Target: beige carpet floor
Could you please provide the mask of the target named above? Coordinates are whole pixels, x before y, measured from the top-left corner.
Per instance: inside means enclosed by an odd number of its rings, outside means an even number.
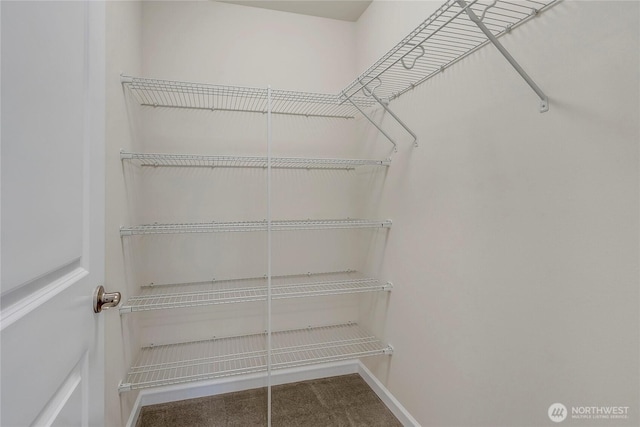
[[[344,426],[375,427],[393,427],[402,425],[358,374],[341,376],[275,386],[272,389],[272,427],[340,427]],[[266,389],[255,389],[221,395],[143,407],[136,427],[226,427],[237,426],[248,427],[266,426],[267,398]]]

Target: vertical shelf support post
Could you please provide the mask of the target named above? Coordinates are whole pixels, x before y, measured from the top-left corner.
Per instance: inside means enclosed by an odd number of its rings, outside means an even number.
[[[272,152],[272,91],[271,86],[268,86],[267,93],[267,102],[268,106],[267,115],[267,247],[267,342],[267,393],[268,397],[267,410],[267,426],[271,427],[272,417],[271,405],[272,401],[271,375],[272,367],[272,325],[271,321],[272,317],[272,241],[271,192],[272,182],[271,184]]]
[[[464,0],[457,0],[457,3],[465,10],[471,21],[475,23],[478,27],[487,37],[519,74],[541,99],[540,106],[540,112],[542,113],[549,110],[549,106],[548,97],[518,63],[503,45],[502,45],[470,7],[468,3]]]

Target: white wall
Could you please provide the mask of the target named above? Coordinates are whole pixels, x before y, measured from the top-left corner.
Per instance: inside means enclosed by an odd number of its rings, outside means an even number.
[[[354,54],[354,42],[355,26],[348,22],[215,2],[145,2],[143,29],[144,47],[143,52],[145,76],[151,77],[255,87],[273,86],[278,89],[336,93],[355,75],[356,58]]]
[[[397,134],[405,143],[388,172],[378,209],[373,215],[392,218],[395,222],[387,240],[382,266],[371,262],[369,270],[396,283],[388,305],[365,300],[361,318],[381,332],[396,348],[390,362],[367,362],[406,408],[425,426],[548,426],[547,409],[554,401],[570,406],[608,405],[631,406],[628,421],[582,422],[586,425],[638,425],[638,296],[638,280],[639,4],[635,2],[564,2],[500,39],[550,97],[550,112],[538,114],[538,99],[493,47],[487,46],[389,105],[418,135],[422,146],[411,150],[408,136]],[[384,28],[371,24],[386,20],[391,3],[374,2],[358,22],[358,40],[373,40]],[[416,25],[414,16],[404,15],[404,35]],[[392,7],[413,8],[418,5],[394,2]]]

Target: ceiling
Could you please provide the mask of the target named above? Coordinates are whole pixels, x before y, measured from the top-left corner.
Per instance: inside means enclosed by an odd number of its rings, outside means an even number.
[[[369,6],[372,0],[282,0],[218,0],[223,2],[247,6],[262,8],[294,13],[334,19],[355,22]]]

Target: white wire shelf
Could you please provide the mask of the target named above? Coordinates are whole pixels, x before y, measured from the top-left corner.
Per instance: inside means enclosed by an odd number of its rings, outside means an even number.
[[[398,142],[364,109],[376,105],[382,107],[413,139],[413,146],[418,147],[418,135],[388,107],[389,102],[431,78],[488,43],[493,44],[540,99],[540,112],[549,111],[549,103],[547,95],[526,72],[502,44],[498,38],[562,0],[447,0],[441,7],[337,95],[221,85],[121,76],[121,82],[141,105],[146,106],[282,114],[311,117],[352,118],[359,114],[370,122],[393,146],[393,152],[397,152]]]
[[[490,42],[488,38],[466,13],[467,8],[474,12],[495,37],[499,37],[538,15],[560,0],[471,0],[462,3],[458,0],[447,0],[443,5],[337,95],[307,92],[272,90],[272,113],[322,117],[354,118],[359,112],[357,108],[345,100],[345,95],[363,108],[375,105],[376,101],[366,93],[357,95],[364,85],[382,99],[390,100],[398,97]],[[244,87],[135,77],[122,75],[121,81],[131,92],[139,103],[145,106],[267,113],[267,88]]]
[[[140,105],[146,106],[197,109],[219,111],[229,111],[266,113],[268,109],[268,93],[267,88],[258,88],[209,84],[135,77],[129,76],[121,76],[122,84],[128,88]],[[358,111],[354,106],[341,100],[339,95],[279,90],[272,90],[272,113],[313,117],[343,118],[347,119],[354,118]],[[355,101],[362,106],[371,106],[375,101],[365,97],[358,97]]]
[[[120,314],[144,311],[214,305],[218,304],[239,303],[255,301],[267,301],[267,279],[263,277],[216,281],[198,282],[163,285],[152,285],[142,286],[140,294],[130,298],[120,308]],[[300,275],[272,276],[272,299],[283,299],[324,296],[383,291],[390,291],[392,287],[391,282],[382,282],[376,279],[364,276],[353,270],[348,271]]]
[[[260,221],[226,222],[192,223],[157,224],[150,224],[126,227],[120,227],[121,236],[157,234],[200,233],[267,231],[268,225],[266,220]],[[381,228],[391,228],[392,220],[341,219],[332,220],[276,220],[271,222],[271,231],[280,231],[317,230],[342,229]]]
[[[381,99],[390,100],[398,97],[434,76],[489,42],[488,38],[475,23],[470,20],[465,8],[470,7],[494,36],[499,37],[539,14],[559,0],[469,0],[466,4],[457,0],[447,0],[442,6],[343,90],[343,96],[352,96],[358,93],[365,85]]]
[[[214,339],[203,341],[147,347],[142,348],[138,358],[119,387],[120,392],[168,385],[207,380],[235,375],[267,371],[266,333]],[[279,369],[380,355],[391,354],[393,350],[390,346],[385,344],[356,324],[349,324],[284,331],[272,333],[272,369]]]
[[[217,167],[226,168],[267,168],[267,157],[253,156],[221,156],[178,154],[146,153],[137,153],[121,151],[121,159],[137,162],[140,166],[155,167],[202,167],[213,168]],[[340,169],[351,170],[363,166],[387,167],[392,163],[390,159],[381,160],[353,159],[309,158],[283,157],[271,157],[271,168],[302,169]]]

